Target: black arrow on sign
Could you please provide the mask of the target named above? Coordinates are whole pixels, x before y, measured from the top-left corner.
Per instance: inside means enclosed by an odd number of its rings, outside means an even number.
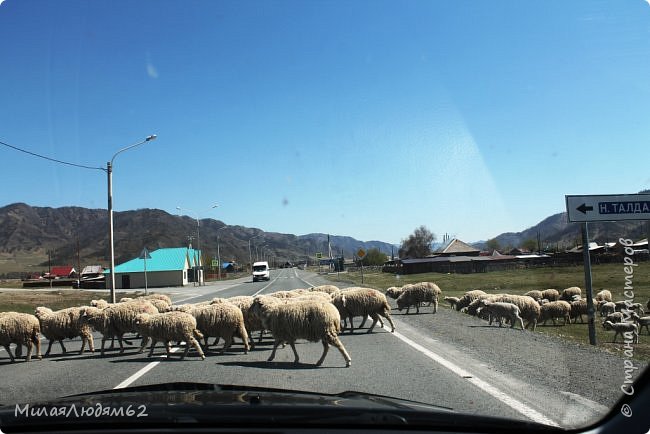
[[[593,211],[593,206],[586,206],[586,205],[584,202],[583,204],[576,208],[576,209],[584,214],[586,214],[587,211]]]

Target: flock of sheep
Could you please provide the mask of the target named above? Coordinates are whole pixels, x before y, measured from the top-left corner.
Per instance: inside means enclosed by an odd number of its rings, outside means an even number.
[[[391,308],[384,294],[376,289],[357,287],[340,289],[330,284],[306,289],[276,292],[268,295],[219,298],[193,304],[173,305],[169,297],[160,293],[134,299],[122,298],[119,303],[111,304],[103,300],[92,300],[89,306],[72,307],[54,311],[46,307],[36,307],[34,315],[14,312],[0,313],[0,344],[4,347],[13,363],[15,359],[9,344],[15,344],[16,357],[21,357],[23,345],[27,348],[26,361],[30,360],[35,345],[37,358],[41,358],[40,335],[49,340],[46,357],[51,353],[53,342],[59,342],[62,352],[67,353],[63,340],[80,337],[82,341],[81,354],[87,348],[94,353],[93,330],[102,334],[101,354],[104,355],[106,342],[110,339],[112,349],[116,338],[120,348],[120,353],[124,353],[124,344],[131,344],[124,335],[135,332],[142,340],[139,352],[143,352],[151,340],[149,355],[151,357],[158,342],[163,342],[169,356],[172,342],[185,342],[184,358],[192,346],[201,359],[205,359],[205,352],[209,346],[208,338],[214,337],[213,346],[223,337],[224,343],[220,353],[230,348],[234,337],[241,338],[245,352],[255,345],[250,334],[259,331],[261,341],[264,331],[270,332],[274,340],[273,350],[268,360],[273,361],[279,344],[290,344],[295,357],[294,363],[300,362],[294,343],[300,339],[323,343],[323,352],[316,365],[321,365],[331,344],[343,355],[348,368],[352,360],[338,337],[342,319],[350,324],[350,331],[354,330],[353,317],[363,316],[362,327],[368,317],[373,321],[368,333],[384,318],[394,332],[394,325],[390,315]],[[411,297],[413,303],[420,304],[420,299],[432,301],[431,291],[435,292],[435,304],[440,290],[433,284],[414,285]]]
[[[415,308],[417,314],[423,302],[432,305],[436,314],[441,290],[435,283],[422,282],[399,287],[390,287],[385,292],[363,287],[339,288],[329,285],[271,293],[267,295],[215,298],[209,301],[175,306],[167,295],[155,294],[134,299],[124,298],[114,305],[102,300],[92,300],[89,306],[80,306],[54,311],[46,307],[37,307],[34,314],[10,312],[0,313],[0,341],[13,363],[15,359],[9,344],[15,344],[16,357],[21,357],[23,345],[27,348],[26,361],[30,360],[35,345],[37,358],[41,359],[40,334],[50,341],[44,356],[50,355],[53,343],[58,341],[65,355],[64,339],[82,337],[81,354],[87,348],[94,353],[93,330],[102,334],[101,352],[104,356],[106,342],[110,339],[112,349],[116,338],[122,354],[125,344],[132,345],[124,336],[135,332],[142,339],[139,352],[143,352],[150,341],[149,358],[153,355],[156,344],[162,342],[170,356],[172,342],[185,342],[184,359],[192,346],[202,360],[210,345],[208,339],[214,336],[213,346],[224,340],[220,353],[229,349],[235,337],[241,339],[245,354],[256,345],[251,334],[258,331],[260,343],[265,332],[270,332],[274,342],[268,361],[272,361],[279,345],[290,344],[295,357],[294,363],[300,362],[295,343],[299,339],[323,343],[323,352],[316,365],[321,366],[331,344],[337,348],[345,360],[347,368],[351,365],[351,358],[338,336],[349,321],[349,331],[354,331],[353,317],[363,317],[362,328],[369,317],[373,321],[367,333],[372,332],[378,321],[383,328],[382,316],[391,325],[391,332],[395,330],[386,296],[395,299],[399,310]],[[490,322],[496,321],[500,327],[505,323],[535,330],[537,324],[561,319],[564,325],[587,314],[587,305],[579,287],[570,287],[560,292],[554,289],[528,291],[525,295],[488,294],[480,290],[467,291],[462,297],[443,297],[456,310],[480,317]],[[604,290],[595,295],[595,305],[603,318],[603,328],[615,331],[614,342],[620,333],[624,338],[631,333],[637,343],[640,329],[645,326],[649,333],[650,316],[645,316],[641,303],[613,302],[610,291]]]
[[[531,326],[534,331],[538,322],[544,324],[550,319],[555,326],[557,320],[562,320],[564,325],[570,324],[571,320],[584,322],[583,315],[587,315],[587,300],[582,297],[582,290],[578,287],[569,287],[560,292],[555,289],[539,290],[530,291],[521,296],[505,294],[487,294],[479,289],[466,292],[461,298],[451,297],[445,297],[452,307],[457,310],[481,317],[489,321],[497,320],[500,327],[503,322],[509,322],[513,328],[517,323],[521,325],[522,330]],[[637,343],[640,330],[645,327],[649,334],[650,316],[644,316],[644,310],[641,303],[634,303],[627,301],[612,302],[612,293],[608,290],[602,290],[594,297],[594,307],[604,319],[602,325],[604,329],[614,331],[614,343],[619,333],[624,339],[627,333],[632,337],[633,343]],[[650,299],[646,305],[650,310]],[[524,320],[528,321],[524,327]]]

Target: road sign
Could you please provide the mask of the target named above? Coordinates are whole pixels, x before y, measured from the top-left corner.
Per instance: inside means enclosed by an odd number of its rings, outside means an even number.
[[[139,259],[151,259],[149,252],[145,246],[141,252]]]
[[[316,258],[318,259],[322,258],[322,252],[316,252]]]
[[[628,195],[591,195],[583,196],[565,195],[568,217],[569,222],[609,221],[632,220],[650,220],[650,194],[630,194]]]
[[[217,259],[213,259],[211,262],[211,264],[213,268],[217,268],[219,265],[218,261]]]
[[[363,258],[366,254],[366,253],[363,249],[359,249],[357,252],[357,255],[359,258]]]

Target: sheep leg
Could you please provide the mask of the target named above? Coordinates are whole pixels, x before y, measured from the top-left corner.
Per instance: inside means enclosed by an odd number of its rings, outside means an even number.
[[[353,316],[349,316],[350,324],[350,333],[353,333],[354,328],[353,321]]]
[[[325,358],[327,354],[329,349],[329,345],[325,337],[322,341],[323,348],[323,352],[320,358],[316,363],[316,366],[321,366],[321,365]]]
[[[63,354],[67,354],[65,353],[67,352],[63,343],[63,340],[59,340],[60,345],[62,349]]]
[[[516,320],[518,320],[521,326],[522,332],[524,329],[523,319],[519,316],[518,317],[517,315]],[[512,323],[511,328],[514,328],[515,326],[515,322],[513,319]]]
[[[141,345],[138,351],[138,353],[143,353],[145,348],[149,341],[149,338],[147,337],[143,337]]]
[[[220,336],[216,336],[214,341],[212,345],[214,346],[218,346],[217,345],[220,340]]]
[[[363,327],[365,324],[368,318],[368,317],[369,316],[365,315],[364,314],[363,319],[360,325],[359,324],[359,328],[363,328]]]
[[[295,364],[299,363],[299,357],[297,351],[295,347],[295,343],[293,342],[289,342],[290,345],[293,351],[295,357],[294,362]]]
[[[386,310],[382,313],[379,314],[386,318],[391,326],[391,332],[394,332],[395,328],[395,327],[390,314],[388,310]],[[382,323],[380,318],[380,321],[383,328],[383,321]]]
[[[221,354],[222,354],[227,350],[229,349],[232,344],[233,340],[233,339],[232,335],[228,336],[224,336],[224,344],[223,348],[218,352]]]
[[[123,333],[117,335],[118,342],[120,346],[120,353],[121,355],[124,351],[123,340]]]
[[[261,343],[263,338],[264,330],[260,330],[260,333],[258,343]]]
[[[327,338],[329,344],[335,346],[340,352],[344,358],[346,362],[346,367],[350,367],[351,365],[351,359],[345,348],[342,343],[338,338],[338,337],[334,335],[334,336],[329,335]]]
[[[3,345],[4,348],[8,354],[12,363],[16,362],[13,354],[10,349],[10,345],[8,344]],[[16,349],[17,356],[18,358],[18,347],[20,347],[19,345]]]
[[[419,309],[420,303],[416,303],[415,308],[416,306],[416,314],[419,314]]]
[[[188,352],[189,350],[189,346],[190,344],[195,348],[202,360],[206,359],[205,358],[204,352],[202,350],[197,339],[196,339],[192,336],[190,336],[188,341],[186,343],[186,348],[184,353],[181,359],[182,360]]]
[[[267,361],[273,361],[274,358],[276,353],[277,347],[283,342],[275,338],[273,349],[271,354]]]
[[[377,323],[379,318],[378,319],[378,315],[375,313],[371,314],[371,316],[373,320],[373,322],[367,332],[368,333],[372,332],[372,331]],[[325,344],[325,341],[322,342]]]
[[[153,355],[154,349],[158,341],[152,338],[151,339],[152,341],[149,354],[148,357],[152,357]]]
[[[40,360],[42,359],[41,350],[41,345],[40,338],[37,332],[32,336],[32,340],[36,347],[36,357]]]

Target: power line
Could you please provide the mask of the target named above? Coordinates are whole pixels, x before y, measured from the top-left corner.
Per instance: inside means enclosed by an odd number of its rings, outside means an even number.
[[[8,144],[4,142],[0,141],[0,144],[15,150],[34,156],[50,161],[62,164],[86,169],[99,170],[107,170],[102,167],[96,167],[67,162],[42,155]]]

